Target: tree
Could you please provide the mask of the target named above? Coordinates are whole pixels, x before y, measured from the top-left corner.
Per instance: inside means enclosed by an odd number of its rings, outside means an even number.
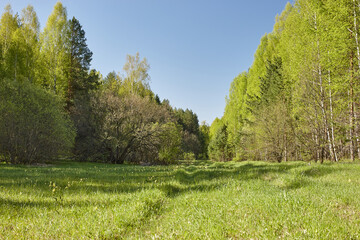
[[[24,78],[30,82],[35,83],[36,76],[39,62],[38,59],[40,52],[39,43],[40,25],[38,20],[37,15],[34,9],[31,5],[29,5],[22,10],[21,19],[21,23],[20,32],[23,42],[18,45],[23,44],[24,52],[24,63],[22,67],[24,74]]]
[[[202,153],[200,138],[199,123],[197,115],[187,108],[185,111],[182,109],[174,109],[174,114],[178,124],[181,126],[182,130],[182,149],[183,153],[192,153],[194,154],[196,158]]]
[[[42,85],[48,89],[52,89],[55,93],[65,97],[68,87],[68,83],[66,75],[68,63],[68,48],[69,37],[68,33],[69,25],[67,21],[67,13],[61,2],[57,2],[52,12],[47,21],[45,28],[40,36],[41,48],[41,58],[44,67],[41,72]]]
[[[89,90],[94,88],[93,84],[89,81],[88,76],[88,71],[91,63],[92,57],[92,53],[89,49],[86,42],[85,32],[77,19],[74,17],[68,22],[69,26],[69,59],[68,75],[67,77],[68,81],[67,86],[67,92],[66,97],[68,108],[70,108],[76,92]]]
[[[162,125],[161,129],[160,140],[160,147],[158,155],[158,161],[162,163],[175,163],[175,161],[179,159],[181,152],[181,131],[176,123],[170,121]]]
[[[208,148],[210,140],[210,128],[208,124],[204,121],[203,121],[200,126],[199,129],[199,139],[201,147],[201,152],[199,156],[199,159],[201,159],[205,160],[209,158],[208,153]]]
[[[142,96],[152,96],[153,94],[150,89],[149,83],[150,77],[148,71],[150,67],[148,63],[146,58],[140,60],[140,56],[137,52],[135,56],[129,55],[128,54],[126,58],[127,60],[123,68],[126,74],[123,80],[123,88],[126,93],[134,94]]]
[[[238,75],[233,81],[230,86],[229,95],[226,99],[226,105],[223,118],[226,123],[228,132],[228,142],[234,147],[233,151],[236,158],[239,159],[244,157],[244,147],[246,140],[246,134],[241,134],[248,130],[248,122],[247,120],[250,113],[248,110],[247,99],[248,99],[247,88],[248,78],[248,74],[249,73],[245,72]]]
[[[159,159],[159,150],[161,146],[161,139],[164,132],[167,128],[162,125],[166,123],[167,115],[166,110],[149,99],[134,95],[119,96],[109,91],[104,91],[99,97],[97,102],[93,102],[97,114],[102,121],[100,135],[101,141],[103,145],[103,149],[107,154],[108,161],[112,163],[122,164],[126,161],[133,162],[144,162],[155,161]]]
[[[5,11],[2,15],[0,22],[0,38],[1,56],[1,60],[0,64],[2,69],[0,76],[3,80],[6,77],[16,78],[16,72],[17,66],[16,68],[17,61],[16,56],[17,52],[14,40],[14,33],[18,30],[19,26],[19,20],[17,15],[13,15],[12,10],[10,5],[5,6]]]
[[[97,117],[95,109],[91,102],[92,100],[99,90],[100,84],[100,73],[96,72],[95,70],[91,70],[89,74],[87,74],[86,79],[86,84],[87,86],[82,89],[78,89],[71,104],[71,108],[67,108],[76,129],[77,134],[75,140],[74,151],[73,151],[78,160],[85,161],[92,161],[96,159],[101,159],[101,153],[96,152],[100,147],[101,142],[99,140],[101,120]]]
[[[227,126],[221,120],[213,126],[211,127],[215,128],[214,130],[214,134],[210,140],[208,152],[210,159],[220,161],[227,161],[231,160],[233,156],[232,155],[231,151],[229,151],[231,148],[228,143],[228,139]]]
[[[92,58],[92,53],[89,49],[86,42],[85,32],[77,19],[74,17],[68,21],[68,54],[68,63],[66,75],[67,79],[67,90],[65,98],[67,103],[66,108],[70,115],[77,130],[77,134],[75,141],[74,153],[78,159],[83,161],[88,160],[93,160],[100,157],[95,151],[99,146],[100,142],[97,136],[100,134],[98,125],[100,120],[95,117],[95,111],[91,104],[91,99],[100,85],[100,73],[93,69],[89,71]]]

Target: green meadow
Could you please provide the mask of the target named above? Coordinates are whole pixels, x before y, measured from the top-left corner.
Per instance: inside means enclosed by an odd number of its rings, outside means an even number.
[[[302,162],[281,163],[247,162],[230,162],[224,163],[205,161],[195,161],[169,166],[144,166],[62,162],[51,165],[25,166],[0,165],[0,239],[251,239],[360,239],[360,165],[348,163],[338,164],[310,164]]]

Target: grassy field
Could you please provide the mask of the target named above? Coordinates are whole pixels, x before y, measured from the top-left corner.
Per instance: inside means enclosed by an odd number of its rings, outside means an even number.
[[[277,238],[292,239],[360,239],[360,164],[310,164],[299,162],[276,164],[258,162],[228,163],[217,163],[201,161],[192,164],[184,164],[173,166],[142,166],[95,164],[91,163],[63,163],[47,166],[22,166],[0,165],[0,239],[166,239],[273,239]]]

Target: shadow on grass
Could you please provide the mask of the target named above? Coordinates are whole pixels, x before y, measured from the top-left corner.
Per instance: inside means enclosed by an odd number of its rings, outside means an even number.
[[[302,172],[303,175],[310,177],[316,178],[317,177],[321,177],[330,174],[335,170],[333,169],[328,166],[318,166],[316,167],[312,167]]]
[[[190,171],[187,168],[183,169],[179,169],[174,172],[174,176],[176,180],[183,184],[190,184],[197,183],[205,181],[210,181],[216,179],[223,179],[230,178],[239,180],[243,180],[262,179],[264,175],[271,173],[286,173],[291,169],[301,167],[305,165],[303,163],[287,165],[275,165],[277,164],[269,165],[261,165],[250,163],[243,164],[239,165],[233,165],[225,163],[215,163],[205,168],[199,169],[195,169],[191,168]]]
[[[276,176],[282,174],[299,175],[299,177],[290,178],[279,187],[288,190],[297,189],[306,186],[311,178],[321,177],[334,171],[330,166],[308,166],[303,162],[277,164],[259,163],[260,162],[237,163],[232,162],[228,163],[204,161],[199,161],[191,165],[187,163],[176,166],[153,166],[145,167],[139,166],[95,164],[70,164],[47,167],[14,167],[0,168],[0,188],[16,192],[24,191],[28,194],[40,194],[50,199],[50,201],[13,201],[0,199],[0,206],[8,205],[19,207],[39,207],[43,206],[50,207],[54,205],[51,189],[50,182],[56,182],[57,186],[64,191],[64,195],[91,194],[96,192],[114,194],[135,193],[143,190],[156,189],[160,190],[168,197],[172,198],[190,192],[205,192],[220,189],[231,179],[243,181],[260,179],[265,181],[268,176]],[[64,206],[88,204],[81,201],[63,201]],[[72,185],[65,191],[67,184]]]
[[[293,179],[286,181],[285,186],[279,187],[285,190],[293,190],[305,187],[305,186],[309,185],[309,181],[303,178],[295,178],[297,179]]]
[[[176,197],[183,194],[191,192],[208,192],[213,191],[217,189],[221,189],[223,186],[223,184],[217,183],[209,183],[211,184],[202,183],[191,185],[180,185],[172,183],[167,183],[159,187],[159,190],[163,191],[166,196],[172,198]]]
[[[82,207],[87,206],[90,204],[85,201],[75,201],[73,200],[69,201],[65,201],[58,197],[54,197],[50,198],[45,198],[42,200],[28,200],[6,199],[0,199],[0,208],[2,208],[6,206],[6,208],[11,208],[12,210],[16,209],[29,208],[45,208],[48,210],[55,210],[55,211],[59,208],[65,207],[66,208],[70,208],[76,206]]]

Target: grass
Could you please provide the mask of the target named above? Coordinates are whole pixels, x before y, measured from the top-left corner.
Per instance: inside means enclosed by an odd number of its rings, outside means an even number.
[[[227,163],[215,163],[207,161],[196,161],[172,166],[147,166],[115,165],[88,163],[60,163],[48,166],[24,166],[0,165],[0,239],[250,239],[360,239],[360,164],[310,164],[299,162],[277,164],[259,162]]]

